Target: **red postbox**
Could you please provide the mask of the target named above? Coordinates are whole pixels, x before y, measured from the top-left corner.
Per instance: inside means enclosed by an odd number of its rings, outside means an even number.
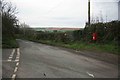
[[[93,38],[92,38],[95,42],[97,39],[97,33],[96,32],[92,34]]]

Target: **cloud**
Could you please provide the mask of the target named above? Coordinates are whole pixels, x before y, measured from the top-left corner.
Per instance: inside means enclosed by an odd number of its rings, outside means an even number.
[[[19,14],[17,15],[21,22],[25,22],[32,27],[36,26],[40,27],[41,26],[58,26],[79,27],[84,27],[86,20],[87,22],[88,4],[88,0],[8,0],[14,3],[17,7],[19,11]],[[117,12],[117,7],[116,5],[118,4],[109,4],[109,2],[113,3],[117,1],[118,0],[90,0],[93,2],[90,4],[95,3],[94,6],[92,4],[92,12],[91,17],[94,13],[94,16],[99,16],[100,11],[102,11],[103,16],[108,15],[108,19],[110,20],[118,18],[115,16]],[[110,9],[115,10],[110,13],[107,13],[112,10]],[[107,4],[100,4],[100,2],[103,2]],[[116,9],[114,9],[115,7]]]

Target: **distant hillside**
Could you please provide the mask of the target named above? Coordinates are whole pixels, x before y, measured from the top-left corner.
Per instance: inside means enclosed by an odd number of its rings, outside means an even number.
[[[35,31],[69,31],[80,30],[84,28],[34,28]]]

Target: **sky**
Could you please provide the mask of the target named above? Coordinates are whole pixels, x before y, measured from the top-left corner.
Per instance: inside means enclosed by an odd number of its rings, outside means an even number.
[[[13,5],[17,7],[19,13],[17,14],[18,20],[19,18],[20,23],[24,23],[24,22],[30,26],[31,27],[68,27],[77,28],[81,28],[85,27],[85,23],[87,22],[88,9],[87,4],[88,6],[88,0],[7,0],[11,2],[12,2]],[[118,18],[118,3],[117,5],[118,0],[91,0],[91,17],[92,19],[96,19],[96,17],[98,17],[102,16],[104,21],[106,21],[117,20]]]

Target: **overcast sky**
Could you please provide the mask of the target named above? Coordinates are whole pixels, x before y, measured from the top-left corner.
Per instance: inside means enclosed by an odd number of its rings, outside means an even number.
[[[86,20],[87,22],[87,7],[88,3],[86,2],[89,0],[8,0],[10,1],[15,5],[17,6],[19,14],[18,12],[17,16],[21,23],[23,23],[24,22],[32,27],[78,27],[83,28],[85,25]],[[92,18],[100,17],[101,14],[104,18],[102,19],[109,21],[113,20],[117,20],[118,18],[118,9],[117,1],[119,0],[91,0],[91,9],[92,7],[91,14]],[[107,14],[107,18],[106,16]]]

